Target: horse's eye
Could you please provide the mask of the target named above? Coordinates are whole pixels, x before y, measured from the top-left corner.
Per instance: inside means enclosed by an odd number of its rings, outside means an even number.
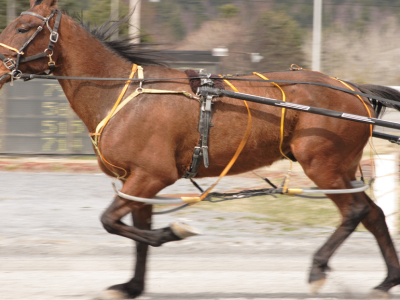
[[[30,30],[29,29],[23,28],[18,28],[17,31],[17,33],[23,33],[21,34],[26,33]]]

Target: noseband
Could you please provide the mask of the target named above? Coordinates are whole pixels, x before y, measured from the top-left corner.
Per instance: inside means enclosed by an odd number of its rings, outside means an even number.
[[[49,16],[45,17],[35,13],[31,12],[22,12],[21,15],[30,15],[38,18],[42,20],[43,24],[37,28],[34,34],[24,44],[19,50],[10,46],[0,43],[0,46],[4,47],[17,53],[17,57],[15,60],[7,57],[0,53],[0,58],[3,62],[6,68],[10,70],[10,74],[12,79],[19,79],[22,73],[19,69],[19,64],[31,61],[45,57],[49,57],[48,67],[49,65],[49,74],[54,70],[55,64],[52,58],[54,45],[58,40],[59,35],[58,30],[60,23],[62,14],[60,10],[56,9],[51,12]],[[23,51],[42,30],[46,24],[50,32],[50,39],[48,47],[41,53],[27,57],[20,57],[25,54]],[[53,29],[49,26],[49,20],[56,14],[57,14],[55,22]]]

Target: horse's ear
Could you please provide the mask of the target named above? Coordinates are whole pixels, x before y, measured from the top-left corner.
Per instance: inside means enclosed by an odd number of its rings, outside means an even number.
[[[57,2],[57,0],[30,0],[30,2],[31,8],[38,5],[43,4],[41,3],[45,4],[45,5],[50,7],[56,4]]]

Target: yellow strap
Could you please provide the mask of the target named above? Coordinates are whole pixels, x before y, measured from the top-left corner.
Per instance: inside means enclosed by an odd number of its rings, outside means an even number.
[[[371,123],[369,127],[370,129],[370,157],[372,173],[372,176],[374,176],[375,168],[374,160],[372,156],[372,151],[373,147],[372,142],[373,126]],[[370,110],[367,105],[363,100],[361,96],[360,95],[356,95],[363,104],[367,111],[370,118],[372,117],[371,114]],[[332,78],[340,82],[351,90],[354,91],[354,90],[350,85],[343,81],[337,78],[331,77]],[[361,164],[359,164],[359,168],[362,178],[363,176],[361,166]]]
[[[124,179],[127,175],[127,171],[120,167],[114,165],[110,163],[105,159],[101,153],[99,146],[101,134],[105,127],[112,117],[116,115],[123,107],[133,99],[139,95],[143,93],[172,94],[182,94],[189,98],[195,98],[193,95],[185,91],[173,91],[163,90],[149,89],[139,88],[125,99],[121,102],[131,81],[129,79],[126,83],[124,88],[113,107],[109,114],[97,125],[95,133],[90,133],[92,142],[100,157],[103,161],[112,166],[119,169],[124,171],[124,175],[121,176],[111,170],[110,171],[120,179]],[[138,79],[144,79],[143,67],[134,64],[132,68],[131,76],[128,78],[132,79],[137,70],[138,75]]]
[[[19,52],[19,50],[17,49],[2,43],[0,43],[0,47],[1,46],[8,49],[18,53],[22,55],[24,55],[24,52]]]
[[[195,98],[191,93],[184,91],[174,91],[166,90],[150,89],[146,89],[142,88],[142,89],[139,88],[140,93],[148,93],[165,94],[182,94],[189,98]]]
[[[165,94],[182,94],[189,98],[193,98],[195,97],[191,94],[185,91],[172,91],[166,90],[148,89],[138,88],[138,89],[121,102],[118,107],[117,107],[109,118],[108,117],[108,116],[100,122],[96,128],[95,135],[98,134],[100,129],[105,126],[105,122],[112,118],[115,115],[128,103],[133,99],[139,95],[143,93]]]
[[[144,75],[143,68],[142,66],[138,66],[138,79],[144,79]]]
[[[281,120],[280,137],[280,142],[279,149],[282,155],[290,161],[292,160],[289,158],[283,153],[282,148],[283,141],[284,137],[284,120],[285,116],[286,108],[282,108]],[[282,88],[277,84],[273,82],[270,82],[277,87],[278,87],[282,94],[282,101],[286,102],[286,96]],[[268,78],[261,74],[256,72],[253,72],[254,75],[256,75],[265,80],[269,80]]]
[[[106,121],[110,120],[115,114],[119,112],[119,110],[135,97],[140,94],[139,92],[135,91],[122,102],[121,103],[113,112],[111,115],[112,116],[108,116],[101,121],[96,128],[96,129],[95,133],[98,134],[101,128],[103,128],[105,125]]]
[[[105,121],[104,122],[103,126],[97,129],[96,127],[96,132],[95,136],[94,141],[97,145],[99,143],[101,134],[107,124],[113,115],[118,106],[125,94],[128,88],[131,81],[132,80],[128,80],[125,85],[116,102],[110,112],[103,121]],[[132,79],[136,72],[138,68],[137,64],[133,64],[131,73],[128,79]]]
[[[99,147],[100,143],[101,134],[107,124],[113,115],[118,106],[120,102],[124,96],[128,88],[131,81],[132,80],[128,80],[125,85],[122,91],[112,109],[105,119],[102,121],[104,121],[101,127],[97,126],[95,134],[90,135],[95,137],[91,139],[93,144],[98,153],[100,158],[109,165],[113,167],[121,170],[125,173],[121,176],[115,172],[111,170],[110,171],[119,178],[125,178],[127,175],[127,171],[123,168],[117,166],[107,161],[102,154]],[[138,65],[134,64],[133,64],[131,73],[129,79],[133,78],[137,70]]]
[[[367,105],[363,100],[360,95],[354,95],[358,97],[365,107],[367,111],[370,118],[372,117],[371,113]],[[350,85],[343,81],[337,78],[331,77],[332,78],[340,82],[346,86],[348,88],[353,91],[355,90],[350,86]],[[370,136],[372,137],[373,130],[373,126],[371,123],[370,125]]]
[[[247,103],[247,101],[244,101],[245,104],[248,112],[248,116],[249,116],[245,133],[240,144],[231,160],[222,172],[219,177],[217,181],[200,197],[199,196],[196,202],[194,199],[191,199],[187,202],[193,204],[197,202],[202,201],[209,193],[218,183],[229,171],[237,159],[244,147],[250,135],[252,127],[252,118],[250,109]],[[224,79],[224,82],[228,84],[234,91],[238,92],[238,91],[228,80]]]
[[[284,193],[286,193],[288,189],[288,183],[290,178],[291,172],[293,165],[292,160],[284,154],[282,150],[282,146],[284,138],[284,125],[286,109],[283,106],[281,116],[280,137],[280,143],[279,148],[280,152],[285,158],[289,160],[290,164],[290,167],[284,181],[283,192]],[[282,101],[286,102],[286,96],[282,88],[277,84],[273,82],[270,82],[277,87],[278,87],[282,94]],[[259,73],[255,72],[252,74],[256,75],[265,80],[269,80],[268,78]]]

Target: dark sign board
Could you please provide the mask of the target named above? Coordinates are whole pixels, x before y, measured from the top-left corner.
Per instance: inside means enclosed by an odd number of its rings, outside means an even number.
[[[0,154],[48,154],[68,155],[75,154],[80,155],[95,154],[85,125],[72,110],[60,86],[56,80],[36,80],[24,82],[19,80],[14,82],[13,86],[6,84],[0,91]],[[188,69],[198,70],[203,69],[210,73],[219,74],[220,62],[218,57],[213,57],[211,51],[165,51],[165,60],[170,67],[183,70]]]
[[[20,81],[15,81],[13,86],[6,84],[0,92],[0,154],[58,154],[62,155],[77,154],[94,154],[91,141],[85,126],[72,110],[58,82],[53,80],[35,80],[26,82]]]

